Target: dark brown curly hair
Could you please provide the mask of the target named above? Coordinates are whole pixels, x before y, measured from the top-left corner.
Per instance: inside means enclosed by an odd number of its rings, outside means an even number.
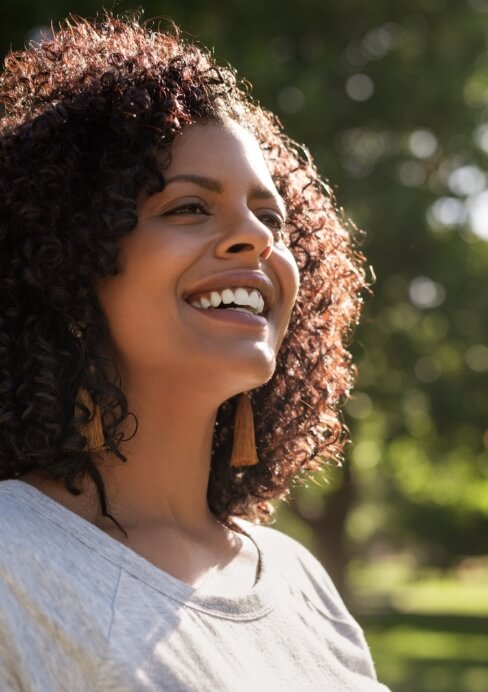
[[[285,239],[299,266],[301,287],[272,379],[252,392],[259,465],[236,469],[229,465],[236,398],[231,398],[219,408],[215,430],[208,493],[209,508],[220,521],[233,527],[232,515],[263,522],[273,513],[272,499],[288,497],[291,481],[305,471],[315,471],[327,460],[340,460],[347,435],[339,410],[353,383],[354,372],[347,346],[351,326],[358,320],[364,283],[363,259],[336,207],[330,188],[320,179],[308,151],[285,136],[278,119],[251,99],[247,83],[240,82],[230,67],[217,65],[208,51],[189,41],[173,26],[164,32],[135,16],[117,18],[106,12],[93,21],[70,17],[53,36],[7,56],[0,82],[0,99],[4,107],[0,134],[0,479],[16,478],[31,470],[41,470],[62,481],[70,492],[79,495],[78,481],[87,474],[96,482],[103,515],[109,516],[104,484],[80,427],[90,420],[90,412],[76,394],[83,386],[101,410],[107,447],[123,462],[125,458],[119,449],[121,423],[130,415],[116,366],[101,349],[109,330],[94,289],[100,278],[116,274],[119,243],[137,224],[136,200],[141,192],[152,194],[164,188],[164,169],[174,135],[190,123],[232,118],[250,129],[260,144],[277,187],[286,202],[289,218]],[[80,339],[67,326],[83,322],[86,326]]]

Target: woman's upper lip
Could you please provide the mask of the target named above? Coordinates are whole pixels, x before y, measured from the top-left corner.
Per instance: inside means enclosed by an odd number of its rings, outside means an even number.
[[[258,288],[264,299],[264,312],[268,311],[275,301],[275,292],[273,284],[267,275],[260,271],[254,270],[246,270],[242,269],[223,272],[208,276],[193,285],[183,293],[183,298],[189,303],[192,296],[205,291],[220,290],[225,288],[240,287]]]

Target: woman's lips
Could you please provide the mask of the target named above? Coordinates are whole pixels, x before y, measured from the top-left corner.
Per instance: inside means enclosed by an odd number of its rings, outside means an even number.
[[[248,290],[257,289],[264,300],[264,313],[268,312],[271,307],[275,304],[275,289],[271,280],[266,274],[261,271],[240,269],[231,271],[221,272],[209,276],[186,291],[183,295],[184,300],[190,300],[192,296],[204,292],[221,291],[227,288],[233,288],[242,287]]]
[[[187,303],[190,309],[201,314],[203,318],[207,318],[216,322],[237,326],[243,326],[262,329],[268,327],[268,320],[262,315],[256,315],[251,313],[239,311],[232,308],[197,308]]]

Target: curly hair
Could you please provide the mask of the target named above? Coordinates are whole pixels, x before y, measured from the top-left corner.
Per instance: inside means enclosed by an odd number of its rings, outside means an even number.
[[[78,481],[87,474],[95,481],[103,515],[109,516],[104,484],[81,427],[90,421],[91,412],[76,396],[82,386],[101,410],[107,448],[123,462],[121,424],[130,415],[118,370],[101,348],[109,330],[94,288],[100,278],[118,273],[118,244],[137,224],[136,200],[141,192],[152,194],[164,188],[164,171],[175,134],[191,123],[233,118],[257,137],[277,188],[287,204],[289,219],[285,239],[298,264],[301,282],[298,298],[270,381],[252,391],[259,465],[235,469],[229,465],[236,396],[219,406],[214,434],[208,492],[209,507],[221,522],[233,527],[232,516],[241,516],[255,522],[269,521],[274,509],[271,500],[288,498],[291,485],[304,472],[316,471],[327,461],[340,461],[349,435],[339,412],[356,376],[347,347],[351,329],[358,319],[365,285],[364,260],[328,186],[320,178],[308,151],[287,137],[278,119],[251,98],[247,83],[238,80],[233,68],[217,65],[210,52],[183,37],[174,25],[163,32],[135,15],[118,18],[106,12],[92,21],[71,17],[51,36],[7,56],[0,82],[0,100],[4,106],[0,134],[0,479],[16,478],[31,470],[42,470],[79,495]],[[67,326],[82,322],[87,326],[80,339]]]

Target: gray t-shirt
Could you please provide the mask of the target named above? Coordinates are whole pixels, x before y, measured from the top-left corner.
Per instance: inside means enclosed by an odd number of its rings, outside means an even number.
[[[160,569],[85,520],[21,480],[0,481],[0,689],[4,692],[130,692],[137,691],[192,692],[275,692],[379,692],[387,689],[378,683],[362,632],[347,610],[321,565],[303,546],[277,530],[241,520],[237,522],[257,546],[262,564],[259,578],[249,593],[231,597],[205,594]]]

